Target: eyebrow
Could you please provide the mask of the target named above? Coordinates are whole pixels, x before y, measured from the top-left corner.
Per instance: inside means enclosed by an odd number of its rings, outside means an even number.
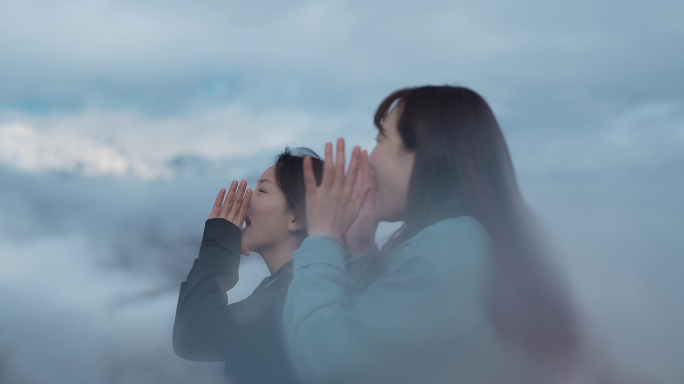
[[[268,182],[272,184],[273,184],[270,180],[266,179],[259,179],[257,183],[257,184],[259,183]]]

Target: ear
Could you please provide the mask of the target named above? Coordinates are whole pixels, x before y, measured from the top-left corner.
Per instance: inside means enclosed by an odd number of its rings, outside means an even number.
[[[288,230],[291,232],[300,231],[298,230],[304,229],[304,226],[299,223],[297,219],[293,214],[288,224]]]

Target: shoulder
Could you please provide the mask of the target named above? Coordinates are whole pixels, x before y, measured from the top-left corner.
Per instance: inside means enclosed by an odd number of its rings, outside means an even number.
[[[456,269],[461,269],[467,265],[482,264],[486,261],[491,251],[492,241],[487,231],[479,221],[469,216],[460,216],[460,217],[444,219],[427,227],[405,242],[396,256],[400,258],[407,257],[419,257],[427,259],[445,272],[452,272]]]
[[[439,221],[425,228],[407,241],[404,246],[407,251],[430,250],[438,251],[444,248],[455,246],[461,247],[465,246],[482,247],[487,247],[491,241],[489,234],[479,221],[472,217],[468,216],[461,216],[454,218],[450,218]]]

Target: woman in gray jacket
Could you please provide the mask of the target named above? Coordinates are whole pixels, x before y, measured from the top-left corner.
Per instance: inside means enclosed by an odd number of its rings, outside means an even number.
[[[375,116],[378,143],[369,157],[356,146],[346,173],[343,140],[338,140],[334,164],[332,144],[326,144],[323,180],[317,187],[309,163],[305,160],[306,202],[309,235],[293,256],[293,278],[284,308],[284,325],[292,361],[302,380],[308,383],[456,383],[471,384],[516,383],[543,383],[576,380],[579,342],[569,299],[548,261],[546,246],[541,242],[519,190],[504,137],[487,103],[477,93],[462,87],[430,86],[400,90],[388,96],[381,104]],[[405,222],[379,251],[374,244],[374,236],[378,221]],[[355,257],[345,261],[342,236]]]

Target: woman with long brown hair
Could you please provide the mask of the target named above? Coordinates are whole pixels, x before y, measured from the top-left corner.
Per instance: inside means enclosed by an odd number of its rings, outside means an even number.
[[[506,143],[493,113],[482,97],[465,87],[429,86],[399,90],[386,98],[375,113],[378,143],[370,156],[354,147],[349,168],[345,173],[344,140],[338,140],[335,165],[331,143],[326,144],[323,180],[318,188],[305,160],[307,226],[309,236],[293,256],[294,273],[284,310],[284,324],[291,360],[302,380],[312,383],[546,383],[569,378],[577,361],[579,342],[570,301],[549,262],[548,250],[541,238],[518,188]],[[378,221],[405,222],[379,251],[373,241]],[[345,261],[342,237],[354,257]]]

